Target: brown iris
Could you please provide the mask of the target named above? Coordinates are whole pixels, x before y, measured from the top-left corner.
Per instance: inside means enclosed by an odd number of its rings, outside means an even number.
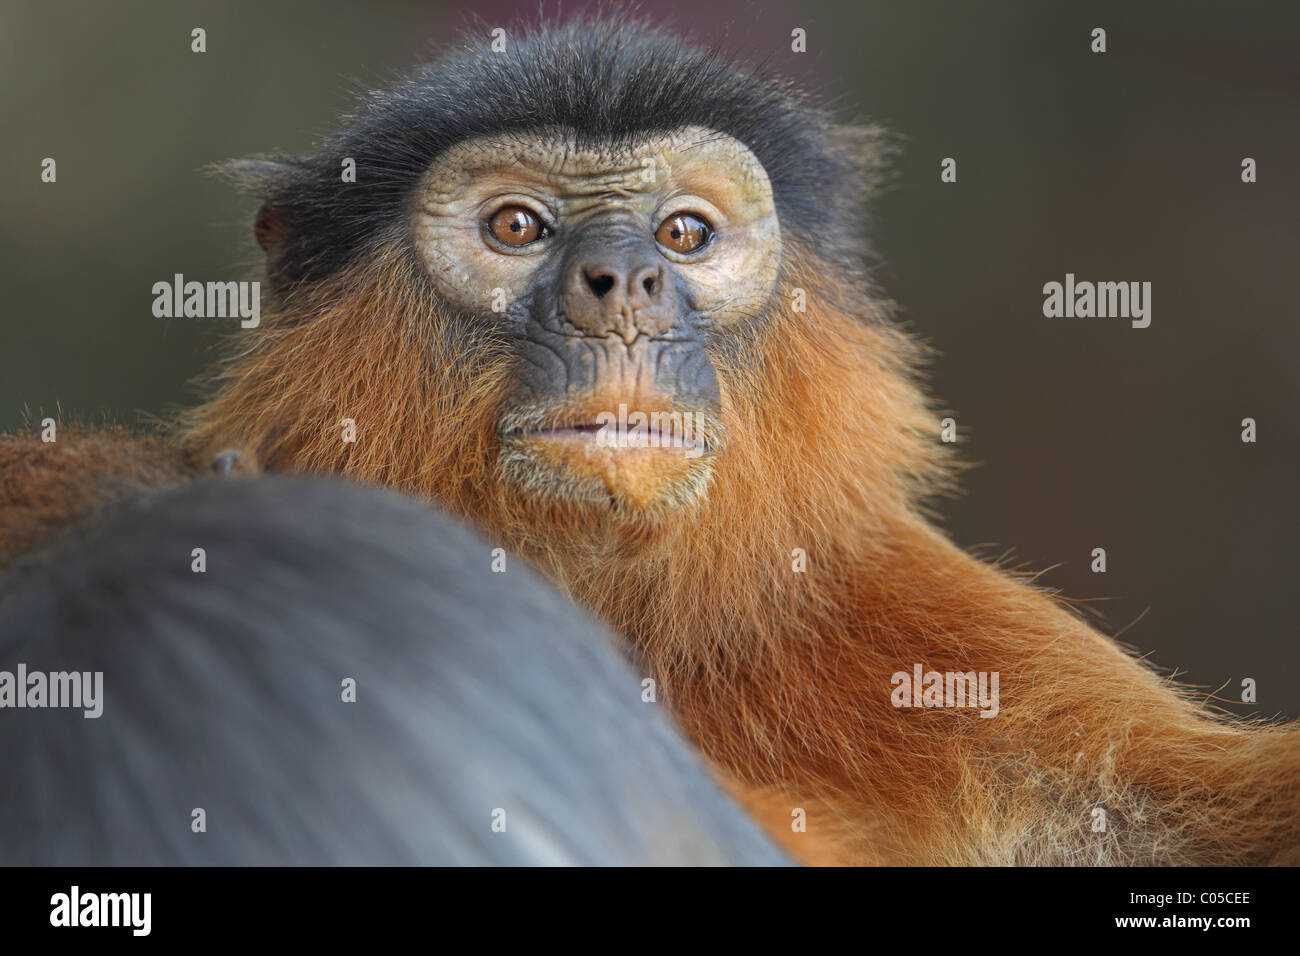
[[[488,225],[493,236],[502,243],[513,246],[522,246],[540,239],[544,232],[544,227],[537,215],[522,205],[507,205],[498,210],[490,219]]]
[[[681,212],[666,219],[658,228],[655,235],[656,241],[665,248],[675,252],[685,254],[695,252],[707,243],[714,233],[711,226],[705,219],[691,212]]]

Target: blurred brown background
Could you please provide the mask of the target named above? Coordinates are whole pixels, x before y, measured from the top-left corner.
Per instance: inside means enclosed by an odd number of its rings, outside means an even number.
[[[1006,551],[1072,597],[1095,598],[1112,633],[1145,614],[1123,637],[1189,681],[1236,699],[1243,676],[1259,681],[1259,705],[1232,711],[1300,716],[1295,548],[1298,468],[1296,263],[1300,260],[1300,5],[1289,3],[762,2],[674,0],[642,7],[708,42],[721,41],[833,96],[847,117],[870,117],[905,138],[893,184],[874,206],[882,278],[907,323],[939,350],[932,373],[936,392],[957,417],[973,469],[962,498],[941,505],[954,538],[991,556]],[[349,89],[371,86],[449,38],[475,13],[490,27],[536,11],[537,2],[92,2],[9,1],[0,10],[0,268],[6,300],[0,327],[0,429],[20,428],[24,408],[133,423],[193,399],[188,385],[229,323],[154,319],[150,286],[179,272],[198,280],[243,278],[256,257],[249,226],[253,209],[199,169],[214,160],[276,149],[304,152],[350,102]],[[1041,286],[1069,272],[1081,279],[1153,282],[1153,324],[1140,331],[1117,319],[1044,319]],[[1241,444],[1239,421],[1249,415],[1259,422],[1258,444]],[[1107,28],[1109,53],[1088,52],[1092,27]],[[1091,548],[1107,548],[1109,573],[1089,573]],[[958,183],[940,184],[939,160],[957,158]],[[1240,183],[1242,157],[1258,160],[1259,183]],[[208,53],[190,53],[190,29],[206,28]],[[40,161],[57,159],[58,184],[40,183]],[[789,52],[793,28],[807,30],[809,53]]]

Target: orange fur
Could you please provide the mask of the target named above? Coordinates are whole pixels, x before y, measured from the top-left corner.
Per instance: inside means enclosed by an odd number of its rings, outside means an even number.
[[[133,437],[121,426],[97,430],[60,426],[56,441],[47,443],[36,436],[0,435],[0,569],[25,552],[43,544],[103,506],[142,489],[165,487],[185,481],[194,468],[171,443],[160,437]]]
[[[221,373],[214,398],[188,418],[185,438],[196,449],[244,448],[271,469],[334,472],[438,500],[538,567],[619,630],[643,658],[685,730],[716,765],[753,793],[745,801],[786,845],[814,863],[1260,863],[1295,853],[1300,829],[1300,743],[1291,727],[1257,726],[1213,716],[1035,587],[966,555],[924,520],[923,500],[949,480],[932,415],[914,378],[919,349],[868,302],[854,300],[826,268],[789,249],[784,287],[809,289],[807,313],[773,316],[752,363],[720,368],[726,441],[704,500],[662,519],[630,520],[578,506],[533,504],[497,475],[495,421],[510,369],[505,354],[457,355],[448,317],[397,246],[328,284],[292,293]],[[984,720],[973,710],[894,708],[889,676],[916,663],[934,670],[1001,672],[1001,713]],[[789,829],[792,808],[808,810],[806,845]],[[339,440],[343,418],[357,421],[357,443]],[[807,573],[791,571],[795,547],[808,552]],[[1095,806],[1107,814],[1106,832],[1091,831]]]

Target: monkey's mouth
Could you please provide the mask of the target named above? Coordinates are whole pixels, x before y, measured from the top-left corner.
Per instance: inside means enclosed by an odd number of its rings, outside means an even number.
[[[524,409],[502,419],[499,430],[501,476],[528,496],[612,506],[615,511],[645,515],[666,512],[704,495],[720,443],[721,427],[713,412],[694,409],[664,408],[665,402],[652,412],[630,411],[627,402],[613,404],[616,411],[592,412],[588,409]]]
[[[579,442],[617,450],[644,448],[684,451],[688,454],[706,454],[714,450],[706,433],[692,434],[693,428],[620,427],[618,423],[606,423],[589,421],[511,429],[501,433],[504,439],[534,439]]]
[[[574,437],[579,438],[597,438],[605,429],[605,425],[594,422],[578,422],[567,424],[558,424],[526,428],[517,428],[503,433],[508,436],[534,436],[564,438]]]

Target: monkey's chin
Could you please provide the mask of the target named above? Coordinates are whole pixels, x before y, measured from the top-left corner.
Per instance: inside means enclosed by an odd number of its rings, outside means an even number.
[[[634,521],[646,521],[660,519],[697,503],[705,497],[713,469],[714,453],[701,448],[681,445],[645,446],[618,445],[601,441],[594,432],[584,429],[555,429],[547,432],[503,436],[499,460],[502,478],[522,495],[551,503],[584,506],[611,512],[614,517]]]

